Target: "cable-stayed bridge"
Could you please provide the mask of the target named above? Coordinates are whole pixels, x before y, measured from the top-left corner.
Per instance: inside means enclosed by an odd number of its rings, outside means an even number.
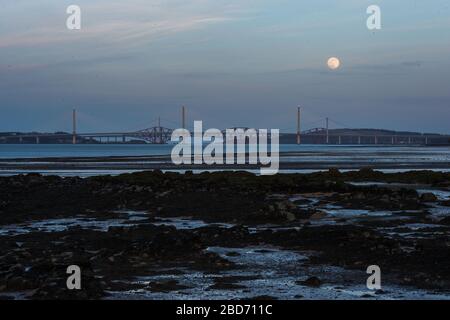
[[[317,127],[301,131],[301,108],[297,109],[297,124],[296,128],[286,128],[282,131],[293,133],[280,133],[280,143],[305,144],[362,145],[413,145],[450,144],[450,136],[446,135],[417,133],[400,133],[386,130],[352,129],[345,125],[326,117],[317,121],[313,125],[323,121],[325,127]],[[85,133],[77,132],[77,124],[76,111],[73,109],[72,122],[73,129],[71,133],[60,132],[58,133],[0,133],[0,143],[33,143],[37,144],[44,143],[70,143],[74,144],[81,143],[128,143],[139,142],[153,144],[166,144],[170,141],[174,128],[162,126],[160,117],[155,125],[141,130],[125,132],[99,132]],[[182,106],[181,113],[181,128],[186,128],[186,108]],[[330,130],[329,125],[330,121],[339,127]]]

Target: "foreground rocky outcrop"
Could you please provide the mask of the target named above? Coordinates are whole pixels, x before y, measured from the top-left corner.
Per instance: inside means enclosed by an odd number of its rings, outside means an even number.
[[[448,200],[440,199],[432,193],[418,193],[414,188],[354,185],[348,182],[367,181],[426,184],[431,188],[448,189],[450,174],[426,172],[386,174],[366,169],[360,171],[343,173],[336,170],[312,174],[297,174],[260,177],[245,172],[189,174],[163,173],[158,171],[80,179],[32,174],[0,178],[0,229],[13,231],[0,233],[0,293],[22,292],[35,299],[65,298],[74,299],[94,299],[108,297],[108,292],[142,288],[157,292],[183,290],[185,285],[172,281],[154,281],[148,284],[123,284],[120,280],[184,269],[215,272],[240,268],[228,258],[206,250],[210,247],[274,246],[295,251],[317,251],[308,261],[313,265],[333,265],[361,271],[373,263],[382,266],[385,278],[393,283],[446,292],[450,287],[450,236],[447,215],[433,216],[434,208],[448,208]],[[75,217],[81,226],[56,229],[52,232],[32,227],[21,233],[14,233],[12,226],[52,219],[62,220]],[[227,227],[216,225],[182,229],[158,224],[159,218],[187,217],[213,223],[228,223]],[[66,290],[66,268],[70,265],[79,265],[83,270],[83,289],[79,291]],[[243,286],[227,278],[217,281],[212,289],[237,290]],[[123,209],[145,211],[145,217],[137,221],[124,217]],[[106,222],[106,230],[83,227],[81,222],[92,219]],[[320,287],[323,281],[312,276],[306,280],[298,280],[299,286]],[[364,210],[363,218],[351,215],[354,210]],[[108,225],[107,221],[125,220],[122,225]],[[349,214],[333,216],[329,208],[343,212]],[[411,225],[418,225],[421,229],[414,234]]]

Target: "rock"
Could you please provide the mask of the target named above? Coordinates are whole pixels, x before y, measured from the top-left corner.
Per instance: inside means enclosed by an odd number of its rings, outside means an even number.
[[[297,284],[310,287],[319,287],[322,285],[322,281],[318,278],[314,276],[310,277],[307,280],[303,281],[296,281],[296,285]]]
[[[34,287],[33,284],[28,281],[25,278],[18,276],[14,277],[13,277],[7,280],[7,287],[8,291],[21,291],[29,289],[31,289]]]
[[[149,285],[151,291],[156,292],[169,292],[177,290],[181,290],[189,288],[189,287],[178,284],[178,281],[174,280],[170,280],[166,281],[156,282],[151,282]]]
[[[310,216],[310,220],[317,220],[325,218],[328,215],[324,212],[322,211],[318,211],[316,212]]]
[[[245,289],[246,287],[242,285],[234,283],[224,282],[218,282],[211,286],[206,290],[236,290]]]
[[[260,300],[264,301],[269,300],[276,300],[278,299],[272,296],[264,295],[260,295],[262,296],[258,296],[250,298],[250,300]]]
[[[422,194],[420,198],[422,200],[420,201],[427,202],[434,202],[438,200],[436,196],[432,193],[426,193]]]
[[[364,193],[360,192],[359,192],[353,195],[353,197],[354,200],[364,200],[366,199],[366,195]]]
[[[46,183],[46,181],[45,177],[39,174],[35,173],[31,173],[27,175],[28,181],[27,181],[29,185],[34,185]]]
[[[324,225],[300,228],[300,224],[285,223],[297,217],[305,226],[328,215],[320,209],[329,203],[349,210],[366,209],[393,211],[420,209],[418,214],[403,213],[414,223],[425,223],[429,218],[426,211],[429,206],[416,192],[400,190],[394,191],[384,187],[341,186],[340,181],[410,182],[415,179],[431,185],[450,179],[450,172],[434,176],[432,172],[401,174],[384,174],[376,172],[364,172],[373,179],[364,179],[358,171],[339,173],[340,177],[331,178],[339,172],[263,177],[239,173],[205,173],[193,175],[180,175],[146,172],[109,177],[78,179],[50,180],[46,177],[0,178],[0,190],[4,196],[0,201],[1,225],[19,224],[31,220],[62,219],[76,217],[82,219],[99,219],[106,222],[112,219],[127,219],[127,214],[112,213],[118,208],[125,210],[145,210],[151,212],[147,221],[134,221],[102,231],[78,227],[55,233],[33,232],[18,236],[5,235],[0,243],[0,291],[9,292],[8,279],[11,287],[37,289],[36,299],[79,298],[93,299],[104,296],[114,285],[114,279],[131,279],[142,274],[171,276],[170,268],[175,267],[185,270],[198,270],[208,274],[216,274],[241,268],[240,263],[233,263],[237,249],[233,249],[224,257],[206,249],[215,247],[238,248],[253,246],[264,248],[273,246],[289,250],[318,251],[320,255],[311,257],[304,265],[334,265],[363,270],[375,259],[388,270],[392,270],[392,278],[397,282],[433,289],[448,288],[448,250],[450,242],[446,234],[416,239],[389,237],[379,229],[383,227],[399,229],[398,222],[387,219],[368,219],[355,225],[351,218],[346,225]],[[151,224],[153,217],[189,217],[196,220],[205,220],[209,225],[194,229],[177,229],[172,226],[156,226]],[[80,265],[82,269],[82,292],[69,292],[66,288],[66,269],[69,264]],[[324,284],[316,277],[307,278],[301,266],[293,275],[304,281],[297,281],[298,285],[316,287]],[[179,283],[162,281],[159,277],[151,287],[156,290],[177,290]],[[251,283],[247,281],[233,279],[220,282],[219,286],[236,289],[236,285]],[[302,193],[307,198],[293,204],[285,200]],[[284,225],[289,228],[257,228],[253,232],[255,225]],[[28,180],[43,181],[42,185],[30,187]],[[231,223],[237,226],[231,228],[208,223]],[[450,224],[450,218],[441,215],[441,224]],[[383,292],[361,292],[370,294],[372,298]],[[245,289],[236,291],[236,297],[242,296]],[[143,284],[134,288],[148,289],[147,284]],[[16,180],[20,189],[11,187]],[[440,219],[433,215],[433,224]],[[251,232],[241,225],[251,226]],[[422,271],[424,276],[414,276]],[[399,248],[411,248],[404,252]],[[429,231],[420,229],[417,233]],[[434,204],[445,205],[440,201]]]
[[[341,175],[341,173],[338,168],[331,168],[328,170],[328,174],[333,177],[340,177]]]
[[[231,252],[226,253],[226,256],[233,257],[240,256],[241,254],[237,252],[233,251]]]
[[[292,221],[296,220],[296,217],[293,213],[289,212],[285,212],[285,216],[288,221]]]

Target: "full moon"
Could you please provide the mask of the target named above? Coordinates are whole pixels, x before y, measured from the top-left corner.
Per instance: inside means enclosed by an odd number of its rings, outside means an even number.
[[[335,57],[332,57],[328,59],[327,63],[328,67],[332,70],[335,70],[339,68],[340,66],[340,61],[339,59]]]

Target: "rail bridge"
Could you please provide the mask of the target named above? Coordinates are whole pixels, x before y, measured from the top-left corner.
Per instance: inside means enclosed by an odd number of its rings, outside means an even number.
[[[329,125],[330,119],[325,117],[325,127],[317,127],[302,131],[300,125],[300,106],[297,111],[297,127],[296,133],[284,133],[280,134],[281,143],[314,144],[351,145],[411,145],[450,144],[450,135],[428,134],[403,134],[395,132],[379,133],[374,133],[367,130],[351,131],[351,129],[336,129],[330,132]],[[69,141],[74,144],[81,143],[128,143],[136,140],[151,144],[167,144],[170,140],[174,129],[162,126],[159,117],[157,125],[140,130],[127,132],[103,132],[83,133],[77,132],[76,110],[73,110],[72,123],[73,127],[73,131],[69,133],[62,132],[58,133],[0,133],[0,143],[36,143],[34,144],[46,143],[50,140],[54,143],[66,143]],[[184,105],[181,110],[181,127],[186,129],[186,110]],[[244,127],[238,127],[241,129],[249,129]]]

